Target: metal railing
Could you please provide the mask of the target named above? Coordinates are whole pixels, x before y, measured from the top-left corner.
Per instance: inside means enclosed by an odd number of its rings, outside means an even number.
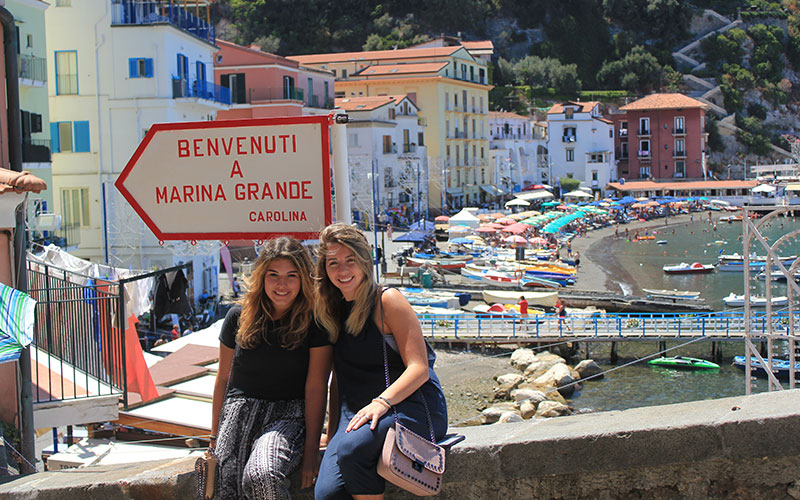
[[[52,244],[62,248],[77,248],[81,241],[80,234],[80,227],[78,223],[72,223],[70,224],[62,224],[60,229],[49,231],[43,231],[31,240],[34,242],[44,246]]]
[[[211,82],[200,80],[195,80],[190,83],[189,80],[173,76],[172,78],[173,98],[179,98],[192,97],[204,99],[229,105],[231,104],[231,90]]]
[[[29,139],[23,140],[22,147],[22,159],[24,163],[33,163],[50,162],[51,158],[50,141],[46,139]]]
[[[158,0],[154,1],[136,0],[119,0],[112,3],[112,25],[137,25],[160,24],[166,23],[200,38],[212,44],[215,44],[215,30],[213,25],[198,17],[182,6],[178,2]]]
[[[599,340],[653,340],[706,337],[710,340],[744,340],[746,321],[742,311],[724,311],[705,314],[685,313],[640,313],[570,314],[565,320],[561,320],[554,314],[529,315],[526,319],[519,316],[496,316],[484,314],[465,314],[451,315],[417,314],[426,338],[433,340],[496,341],[506,339],[553,339],[578,337]],[[789,332],[789,323],[793,316],[797,325],[800,321],[798,314],[791,315],[786,312],[774,312],[771,316],[761,313],[753,314],[751,331],[766,335],[772,322],[772,332]]]
[[[20,79],[29,80],[35,82],[45,83],[47,80],[47,63],[45,58],[35,56],[18,54],[18,76]]]
[[[29,295],[37,301],[35,311],[34,346],[32,350],[33,382],[38,389],[33,394],[34,402],[41,402],[83,398],[95,396],[119,394],[127,406],[127,392],[124,339],[124,306],[121,288],[117,283],[98,279],[94,280],[74,272],[39,263],[28,261]]]

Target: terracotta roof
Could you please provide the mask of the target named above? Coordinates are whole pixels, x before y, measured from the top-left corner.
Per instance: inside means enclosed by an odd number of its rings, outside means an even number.
[[[523,116],[516,113],[500,111],[489,111],[489,116],[490,120],[493,119],[516,119],[529,120],[530,117]]]
[[[593,108],[599,104],[599,101],[588,101],[584,102],[578,101],[570,101],[563,103],[558,103],[554,105],[548,110],[547,114],[559,114],[564,112],[564,106],[576,106],[579,108],[577,112],[590,112]]]
[[[376,76],[380,75],[411,74],[415,74],[436,73],[449,63],[443,61],[441,62],[419,63],[398,64],[376,65],[371,65],[351,76]]]
[[[602,122],[613,125],[614,123],[613,121],[605,118],[600,118],[596,117],[593,119],[595,119]]]
[[[335,107],[347,111],[370,111],[394,102],[400,102],[408,97],[405,95],[387,95],[385,96],[351,97],[339,98],[335,98]],[[410,103],[414,104],[409,100]]]
[[[708,105],[694,98],[678,93],[661,93],[659,94],[652,94],[621,107],[620,110],[625,111],[641,110],[664,109],[674,109],[697,108],[709,109]]]
[[[490,40],[485,40],[481,41],[462,41],[460,44],[469,50],[493,50],[494,48],[493,42]]]
[[[47,189],[47,185],[45,181],[26,171],[20,172],[13,171],[5,168],[0,168],[0,193],[13,191],[20,192],[31,192],[38,193]]]
[[[623,184],[617,183],[609,183],[609,187],[616,190],[626,192],[637,191],[670,190],[699,190],[722,189],[749,189],[759,184],[757,180],[748,181],[740,180],[714,180],[710,181],[687,181],[665,182],[643,181],[628,181]]]
[[[297,62],[276,54],[275,54],[261,50],[258,46],[254,45],[248,47],[216,38],[215,40],[217,45],[223,48],[227,47],[240,50],[249,53],[254,56],[264,60],[266,62],[273,62],[276,60],[280,61],[288,65],[296,66]],[[215,66],[223,67],[223,64],[215,64]],[[254,61],[248,64],[256,64],[256,62]]]
[[[355,61],[386,60],[399,59],[415,59],[448,56],[463,48],[460,46],[391,50],[353,52],[335,53],[300,55],[287,57],[290,59],[305,64],[316,64]]]

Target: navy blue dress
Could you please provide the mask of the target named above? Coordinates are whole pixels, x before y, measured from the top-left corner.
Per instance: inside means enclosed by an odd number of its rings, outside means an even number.
[[[377,473],[377,464],[388,429],[394,424],[394,413],[390,410],[380,420],[375,430],[371,430],[368,423],[345,435],[346,427],[357,411],[367,405],[386,389],[382,346],[384,338],[371,316],[361,333],[355,337],[344,332],[344,318],[348,318],[353,304],[344,302],[340,316],[342,329],[334,348],[334,368],[337,376],[339,400],[341,407],[337,431],[329,443],[324,455],[315,489],[315,499],[347,499],[356,494],[380,494],[384,492],[385,482]],[[403,401],[394,405],[400,422],[422,436],[429,437],[430,433],[424,406],[420,398],[424,396],[431,415],[435,439],[440,441],[446,433],[448,421],[445,398],[439,381],[433,369],[436,354],[427,346],[429,378],[416,392]],[[405,369],[401,356],[387,344],[387,349],[390,383],[397,379]]]

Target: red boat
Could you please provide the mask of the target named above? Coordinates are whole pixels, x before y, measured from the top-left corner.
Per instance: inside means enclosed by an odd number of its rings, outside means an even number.
[[[691,264],[683,263],[672,265],[663,266],[663,271],[668,274],[698,274],[709,273],[714,270],[714,265],[710,264],[702,264],[698,262],[695,262]]]

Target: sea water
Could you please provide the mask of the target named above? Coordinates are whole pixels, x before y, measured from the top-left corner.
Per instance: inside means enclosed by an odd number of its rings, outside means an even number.
[[[605,411],[744,395],[746,387],[744,372],[731,365],[732,356],[744,354],[744,342],[723,342],[719,344],[722,354],[719,370],[683,371],[649,366],[645,359],[659,351],[658,342],[624,342],[617,344],[618,362],[610,363],[610,343],[590,343],[588,356],[596,361],[606,373],[603,380],[583,382],[569,402],[578,411]],[[624,226],[620,228],[621,237],[614,240],[607,248],[617,261],[616,266],[629,274],[618,279],[621,289],[640,295],[641,288],[670,289],[699,291],[704,299],[716,310],[725,309],[722,299],[731,292],[742,294],[745,287],[743,273],[714,271],[709,274],[685,275],[666,275],[661,266],[686,262],[715,263],[720,254],[742,253],[742,222],[719,222],[717,218],[729,214],[716,212],[710,224],[706,213],[694,213],[694,221],[683,225],[663,227],[663,220],[655,220],[647,233],[655,235],[655,240],[636,242],[622,237]],[[711,342],[703,341],[686,344],[687,340],[667,342],[667,356],[680,355],[711,359]],[[765,239],[770,242],[789,232],[800,229],[800,221],[780,216],[761,229]],[[800,255],[798,240],[792,239],[780,250],[780,255]],[[751,293],[764,296],[766,281],[754,278],[750,280]],[[752,378],[752,392],[767,391],[767,380]],[[786,283],[771,283],[773,295],[786,295]],[[764,248],[752,243],[750,250],[764,256]],[[586,346],[582,343],[579,355],[584,358]],[[656,240],[667,240],[665,245],[657,245]]]

